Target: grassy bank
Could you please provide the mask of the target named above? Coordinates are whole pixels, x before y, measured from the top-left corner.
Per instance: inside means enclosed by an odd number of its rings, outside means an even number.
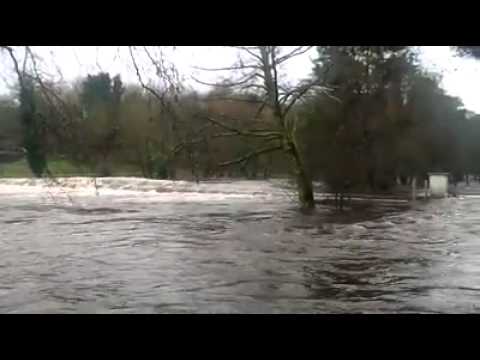
[[[49,169],[54,176],[63,177],[86,176],[93,176],[95,175],[91,170],[76,166],[67,160],[59,159],[49,160],[48,165]],[[0,178],[15,178],[34,177],[25,159],[24,159],[8,164],[0,164]],[[141,172],[131,166],[125,165],[115,165],[112,170],[112,176],[142,176]]]

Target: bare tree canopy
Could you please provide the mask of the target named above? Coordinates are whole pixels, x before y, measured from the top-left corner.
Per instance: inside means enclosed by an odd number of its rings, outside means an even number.
[[[206,118],[215,125],[221,127],[239,135],[260,138],[265,138],[264,142],[277,142],[269,146],[262,145],[257,149],[248,153],[240,158],[222,163],[223,166],[236,164],[267,153],[282,150],[291,158],[297,182],[299,198],[301,205],[308,208],[314,207],[313,189],[311,180],[303,164],[302,156],[296,138],[296,131],[299,117],[292,114],[293,108],[311,93],[317,94],[328,90],[320,78],[313,78],[292,84],[284,80],[285,74],[282,73],[282,66],[288,61],[309,51],[313,47],[307,46],[302,46],[286,51],[280,46],[235,46],[234,48],[239,50],[239,59],[235,64],[226,67],[203,69],[209,71],[228,72],[227,78],[223,82],[213,83],[208,83],[195,78],[201,84],[232,90],[241,93],[249,92],[255,94],[258,98],[255,120],[261,112],[267,111],[272,114],[273,122],[268,130],[245,131],[226,124],[223,119],[208,117]]]

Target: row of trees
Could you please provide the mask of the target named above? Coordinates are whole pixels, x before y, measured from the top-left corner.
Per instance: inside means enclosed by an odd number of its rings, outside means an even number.
[[[274,156],[252,157],[230,167],[223,164],[253,150],[258,145],[254,138],[235,137],[236,133],[221,131],[208,120],[209,115],[235,119],[229,123],[240,128],[248,128],[257,110],[250,102],[256,95],[239,95],[223,91],[214,91],[202,96],[193,92],[179,95],[171,105],[171,113],[165,111],[156,98],[137,85],[124,85],[119,75],[112,78],[108,73],[101,72],[86,77],[67,87],[56,89],[64,111],[50,108],[45,96],[39,86],[33,88],[36,121],[35,128],[40,130],[35,137],[40,144],[44,161],[33,161],[31,167],[36,175],[41,176],[48,170],[46,159],[66,159],[78,166],[100,176],[110,176],[116,166],[127,165],[148,178],[177,178],[177,170],[181,172],[179,176],[197,179],[215,176],[240,176],[250,178],[269,176],[272,171],[284,172],[285,168]],[[16,97],[4,98],[0,103],[0,111],[2,132],[9,141],[19,145],[24,143],[24,130],[34,127],[29,123],[22,124],[21,108]],[[267,122],[265,115],[259,115],[256,123]],[[170,129],[171,117],[175,117],[175,127]]]
[[[476,157],[478,146],[475,135],[480,124],[464,109],[460,100],[450,96],[440,87],[438,77],[423,70],[417,63],[415,53],[408,47],[379,47],[338,46],[319,48],[319,56],[315,70],[315,75],[332,85],[331,97],[318,97],[307,104],[303,110],[305,142],[305,149],[310,167],[315,174],[324,178],[337,193],[353,187],[377,191],[392,188],[398,180],[404,183],[415,176],[424,178],[428,171],[450,171],[458,177],[467,172],[479,172]]]
[[[390,190],[398,181],[405,182],[435,170],[450,171],[459,176],[465,173],[480,173],[478,162],[480,147],[476,140],[480,132],[480,119],[464,110],[461,101],[446,94],[437,77],[426,72],[418,63],[414,49],[403,46],[317,46],[318,56],[314,63],[311,77],[294,83],[283,80],[284,64],[308,51],[311,47],[284,48],[275,46],[236,47],[240,54],[239,62],[223,68],[200,70],[221,72],[225,80],[212,85],[214,90],[205,95],[183,90],[175,67],[167,62],[160,51],[156,53],[148,49],[129,48],[130,59],[138,80],[138,85],[125,85],[119,75],[113,76],[104,72],[89,75],[73,84],[61,84],[46,80],[39,69],[34,53],[27,47],[21,62],[15,48],[3,47],[12,60],[18,79],[18,90],[15,96],[0,103],[0,123],[21,123],[23,129],[20,141],[27,150],[29,164],[37,177],[48,173],[48,158],[63,157],[100,175],[110,175],[118,164],[135,165],[144,177],[173,179],[186,176],[196,179],[220,176],[256,178],[290,174],[296,179],[300,204],[306,207],[314,207],[312,179],[322,180],[336,193],[354,190]],[[155,70],[156,83],[146,76],[139,60],[139,50]]]

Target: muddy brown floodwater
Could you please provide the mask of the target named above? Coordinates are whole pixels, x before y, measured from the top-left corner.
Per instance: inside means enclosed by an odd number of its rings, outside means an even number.
[[[291,199],[292,195],[281,182],[242,181],[193,184],[185,182],[151,181],[139,179],[98,179],[96,191],[89,179],[76,178],[64,182],[64,187],[48,186],[42,181],[20,179],[0,180],[0,313],[370,313],[415,312],[450,313],[479,312],[480,305],[480,197],[462,197],[418,202],[413,206],[400,202],[379,202],[362,210],[348,210],[342,215],[334,214],[327,206],[321,206],[312,214],[300,214]]]

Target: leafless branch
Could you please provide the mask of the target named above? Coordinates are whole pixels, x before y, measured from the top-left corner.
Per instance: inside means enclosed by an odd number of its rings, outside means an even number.
[[[276,62],[278,63],[276,64],[280,64],[292,58],[303,54],[307,52],[313,48],[313,46],[299,46],[290,52],[278,58]]]
[[[319,81],[316,79],[313,80],[296,87],[289,92],[283,95],[281,102],[286,105],[283,111],[284,115],[288,114],[291,109],[296,103],[299,100],[306,94],[315,87],[320,86]],[[322,89],[326,92],[326,87]],[[292,99],[288,102],[289,97]]]
[[[174,85],[176,81],[175,76],[177,75],[174,69],[171,69],[173,73],[173,76],[170,76],[170,74],[168,70],[165,65],[165,61],[161,52],[160,55],[160,60],[158,61],[152,56],[150,52],[146,46],[144,46],[144,51],[154,67],[155,67],[157,76],[161,77],[167,87],[175,87]]]
[[[205,136],[202,137],[197,139],[191,140],[186,140],[181,143],[176,144],[170,152],[170,156],[174,156],[180,152],[186,147],[188,146],[197,144],[205,141]],[[206,130],[212,126],[209,122],[208,124],[204,125],[193,134],[188,135],[192,138],[198,136]]]
[[[233,71],[249,69],[262,69],[257,65],[248,65],[238,64],[240,65],[235,65],[227,67],[215,68],[207,68],[195,66],[193,68],[197,70],[206,71]]]
[[[2,48],[6,50],[8,52],[11,59],[14,65],[15,71],[17,75],[20,87],[22,90],[24,87],[23,74],[20,70],[19,66],[18,61],[14,53],[14,50],[9,46],[0,46],[0,48]]]
[[[204,137],[197,139],[183,142],[179,144],[178,143],[172,151],[171,149],[170,156],[174,156],[181,152],[182,151],[187,147],[193,145],[199,144],[200,143],[205,142],[205,138]]]
[[[278,63],[275,54],[275,49],[272,49],[271,53],[270,51],[271,57],[271,66],[273,70],[273,80],[272,84],[273,88],[274,96],[276,100],[275,103],[275,111],[280,115],[282,110],[281,107],[282,104],[278,101],[279,97],[278,79],[277,66]]]
[[[191,76],[193,80],[203,85],[218,87],[225,88],[229,88],[238,87],[242,85],[247,84],[255,77],[258,75],[256,74],[251,74],[242,79],[235,82],[225,83],[211,83],[202,81],[193,76],[194,75]]]
[[[232,46],[230,47],[245,51],[253,57],[260,61],[262,61],[262,59],[260,55],[252,51],[254,50],[258,50],[258,47],[256,46],[250,46],[252,47],[244,46]]]
[[[143,79],[133,52],[132,46],[129,46],[129,51],[132,62],[133,65],[138,79],[143,89],[150,93],[158,100],[164,105],[165,104],[165,100],[164,98],[165,94],[160,95],[156,90],[146,84]]]
[[[330,93],[329,91],[325,91],[324,94],[325,95],[335,101],[339,103],[341,103],[341,99],[331,94]]]
[[[264,102],[263,100],[259,99],[252,99],[239,96],[240,97],[217,96],[210,96],[204,99],[208,102],[211,101],[229,101],[242,102],[256,104],[263,104]]]
[[[244,90],[253,89],[257,89],[262,91],[267,92],[268,89],[267,89],[265,85],[257,84],[248,84],[239,88],[239,90],[246,91]]]
[[[36,82],[40,85],[40,88],[45,97],[45,98],[51,107],[51,109],[58,112],[58,110],[53,101],[51,97],[53,97],[62,107],[65,113],[70,117],[72,115],[68,106],[55,91],[46,85],[43,80],[40,74],[35,57],[30,47],[26,45],[26,51],[29,55],[31,59]]]
[[[287,114],[288,114],[291,109],[296,103],[296,102],[302,98],[302,96],[306,94],[311,88],[312,87],[308,88],[306,87],[293,96],[291,101],[290,102],[286,107],[284,111],[285,116]]]
[[[99,71],[99,72],[103,72],[103,70],[99,63],[98,58],[98,52],[99,48],[97,45],[95,48],[95,62],[97,67]]]
[[[30,47],[25,46],[24,57],[22,68],[22,74],[24,74],[26,73],[26,69],[29,52],[28,54],[28,48]]]
[[[270,137],[276,137],[281,138],[283,133],[269,130],[266,131],[262,130],[253,131],[251,130],[246,131],[235,128],[231,126],[227,125],[220,121],[209,116],[207,116],[206,119],[211,122],[229,131],[237,134],[237,135],[249,137],[257,137],[261,138]]]
[[[245,162],[252,158],[268,153],[280,150],[283,148],[281,145],[274,145],[276,146],[272,146],[253,151],[241,157],[234,160],[222,163],[217,166],[221,167],[224,167],[233,165]]]
[[[258,120],[263,111],[268,105],[264,98],[261,104],[257,110],[255,115],[254,118],[256,120]]]

